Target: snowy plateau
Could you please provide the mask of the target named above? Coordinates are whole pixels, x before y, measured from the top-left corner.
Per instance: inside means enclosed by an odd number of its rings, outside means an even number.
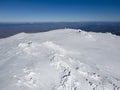
[[[26,34],[28,33],[21,33],[7,38],[1,39],[0,40],[0,90],[120,90],[120,36],[117,36],[110,33],[104,33],[86,32],[81,30],[73,29],[60,29],[58,30],[54,30],[46,32],[36,33]]]

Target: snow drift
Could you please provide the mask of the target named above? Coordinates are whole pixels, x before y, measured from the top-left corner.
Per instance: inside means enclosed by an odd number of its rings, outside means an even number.
[[[119,71],[120,65],[120,37],[118,36],[113,35],[109,33],[99,33],[87,32],[80,30],[66,29],[62,29],[60,30],[56,30],[47,32],[32,34],[21,33],[11,37],[5,39],[1,39],[0,42],[0,90],[120,90],[120,69]]]

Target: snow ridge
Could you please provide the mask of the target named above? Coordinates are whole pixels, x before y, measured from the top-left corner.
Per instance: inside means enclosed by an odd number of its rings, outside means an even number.
[[[107,54],[109,58],[112,54],[114,55],[111,60],[115,60],[118,55],[120,54],[115,52],[119,52],[119,38],[115,36],[113,36],[106,34],[98,34],[94,33],[75,30],[61,30],[56,31],[46,32],[47,33],[33,34],[29,35],[25,34],[15,36],[6,39],[7,41],[2,40],[2,42],[0,45],[0,74],[0,81],[1,79],[0,86],[0,90],[120,90],[120,77],[116,75],[112,74],[108,71],[99,66],[98,63],[95,64],[91,62],[87,62],[87,60],[95,59],[102,60],[101,56],[102,56],[106,58]],[[118,49],[114,48],[118,46]],[[109,52],[113,53],[111,54],[107,53]],[[46,38],[42,39],[40,39],[44,37]]]
[[[65,56],[65,53],[66,51],[64,49],[57,45],[51,42],[45,42],[44,44],[47,48],[51,49],[50,60],[50,64],[56,68],[60,72],[60,76],[61,80],[60,81],[60,85],[53,88],[55,89],[52,90],[80,90],[80,89],[84,90],[88,87],[92,87],[88,89],[90,90],[112,90],[112,89],[110,89],[113,88],[113,89],[114,90],[120,90],[120,85],[119,87],[120,81],[113,78],[109,76],[105,76],[101,74],[99,74],[100,72],[99,73],[97,66],[96,68],[92,68],[88,65],[84,64],[86,63],[81,63],[79,59],[79,62],[78,60],[74,60],[74,59],[68,56],[67,57],[67,52]],[[81,85],[81,80],[83,80],[83,82],[87,84],[86,88],[82,88]],[[81,79],[80,81],[77,77],[81,78]],[[111,87],[111,88],[110,88],[108,87]],[[78,67],[75,67],[76,66]],[[95,71],[92,71],[93,70]],[[78,75],[80,76],[77,76]]]

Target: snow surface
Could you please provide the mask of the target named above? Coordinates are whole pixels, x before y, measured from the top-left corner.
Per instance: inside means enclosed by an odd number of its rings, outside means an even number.
[[[0,90],[120,90],[120,37],[118,36],[113,35],[109,33],[102,33],[86,32],[81,30],[67,29],[61,29],[59,30],[55,30],[47,32],[32,34],[21,33],[11,37],[3,39],[0,39]]]

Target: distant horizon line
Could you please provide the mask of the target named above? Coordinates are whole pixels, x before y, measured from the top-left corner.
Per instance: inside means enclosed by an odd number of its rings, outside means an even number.
[[[103,22],[110,23],[116,23],[120,22],[120,21],[44,21],[42,22],[0,22],[0,24],[20,24],[24,23],[25,24],[29,24],[42,23],[79,23],[82,22],[80,23],[85,22],[101,22],[105,23]]]

